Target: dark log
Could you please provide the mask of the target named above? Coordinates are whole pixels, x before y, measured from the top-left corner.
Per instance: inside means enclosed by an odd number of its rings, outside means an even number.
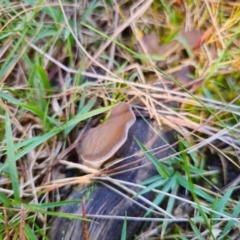
[[[166,143],[172,144],[174,139],[172,131],[160,131],[159,128],[154,121],[146,121],[138,118],[130,130],[127,141],[116,154],[115,158],[123,158],[141,152],[141,151],[134,138],[135,137],[145,145],[149,149],[165,146],[165,149],[162,150],[154,155],[159,159],[169,156],[172,152],[171,147],[166,147]],[[96,187],[90,194],[90,199],[86,201],[86,214],[120,216],[143,217],[146,211],[146,210],[136,204],[132,201],[117,193],[100,183],[96,183]],[[121,169],[122,170],[131,169],[138,166],[142,166],[146,164],[144,167],[115,175],[112,176],[112,178],[126,181],[134,183],[139,183],[157,174],[154,164],[141,153],[141,154],[129,158],[122,162],[117,164],[113,168],[124,165],[128,163],[134,163]],[[106,240],[111,240],[120,239],[123,225],[123,220],[107,219],[100,219],[96,218],[91,218],[94,222],[88,222],[89,240],[99,239]],[[57,240],[61,239],[68,240],[79,240],[83,239],[83,232],[82,221],[72,220],[64,218],[56,218],[49,235],[51,240]],[[139,233],[144,223],[140,221],[127,221],[127,239],[131,240]],[[82,215],[82,209],[80,204],[75,204],[66,206],[60,209],[59,212],[79,214]],[[72,192],[70,199],[77,199],[81,200],[84,191]],[[152,202],[156,194],[150,192],[143,196]],[[114,185],[107,181],[104,182],[119,190],[125,195],[130,196],[123,189],[119,189]],[[137,192],[141,189],[134,187],[128,187]],[[143,205],[147,205],[137,198],[134,199]],[[139,159],[141,161],[135,161]]]

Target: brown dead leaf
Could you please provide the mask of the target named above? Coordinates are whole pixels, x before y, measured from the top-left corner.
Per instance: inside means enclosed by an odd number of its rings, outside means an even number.
[[[182,44],[177,41],[178,40],[173,40],[172,42],[165,44],[159,47],[159,51],[158,53],[162,56],[166,58],[167,57],[174,53],[176,53],[183,49]]]
[[[159,61],[160,65],[160,69],[161,68],[166,65],[166,61],[167,59],[168,61],[170,56],[177,56],[184,48],[183,44],[179,41],[177,39],[173,40],[169,43],[162,45],[159,44],[159,37],[154,33],[150,33],[152,34],[146,34],[146,35],[142,37],[142,42],[148,54],[158,55],[164,58],[165,60],[163,60]],[[178,35],[178,37],[183,38],[189,46],[190,48],[194,48],[194,47],[199,45],[199,43],[201,36],[200,31],[193,29],[189,31],[185,31],[183,28]],[[139,52],[141,53],[144,51],[140,47]],[[158,66],[159,68],[159,63]]]
[[[171,42],[160,46],[158,37],[156,34],[152,33],[153,34],[148,34],[143,37],[142,40],[143,43],[146,49],[149,54],[158,54],[164,57],[167,57],[173,53],[176,53],[179,49],[180,47],[180,51],[183,48],[181,43],[180,43],[176,40],[174,40]]]
[[[207,29],[200,38],[198,42],[194,47],[194,49],[198,49],[201,45],[211,34],[213,30],[213,27],[211,27]]]
[[[159,52],[159,40],[157,35],[153,33],[152,34],[148,34],[142,37],[142,41],[146,49],[149,54],[158,54]]]
[[[189,46],[189,47],[193,49],[194,48],[198,45],[201,38],[201,34],[199,30],[194,29],[187,31],[183,28],[179,33],[178,36],[182,38],[186,41]]]
[[[177,5],[179,6],[183,4],[182,0],[176,0]]]
[[[180,83],[183,84],[187,83],[192,80],[191,74],[192,75],[193,75],[195,71],[195,67],[192,65],[186,65],[188,66],[183,66],[179,71],[174,74],[175,79]]]

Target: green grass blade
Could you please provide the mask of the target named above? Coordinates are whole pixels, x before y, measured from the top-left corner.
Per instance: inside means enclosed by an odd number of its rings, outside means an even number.
[[[145,186],[150,184],[154,183],[159,180],[162,180],[162,177],[158,175],[156,175],[154,176],[149,178],[141,182],[140,184]]]
[[[13,55],[19,50],[19,49],[22,42],[25,37],[27,30],[27,28],[26,28],[19,39],[16,43],[17,44],[13,44],[14,47],[13,47],[12,51],[8,54],[7,58],[3,61],[2,67],[0,69],[0,79],[2,79],[6,73],[11,70],[13,65],[14,66],[18,61],[18,57]],[[19,52],[18,54],[20,54]]]
[[[169,197],[169,199],[167,205],[166,212],[168,213],[172,213],[174,210],[174,204],[176,199],[173,197]],[[166,230],[167,232],[167,228],[169,224],[169,221],[164,220],[162,226],[161,236],[163,240]],[[174,196],[176,196],[178,191],[178,183],[177,185],[175,181],[175,185],[172,186],[172,189],[171,194]]]
[[[173,177],[169,179],[161,190],[163,192],[164,192],[168,193],[171,189],[172,187],[176,185],[176,175],[173,176]],[[153,203],[158,206],[162,203],[166,196],[167,195],[165,195],[161,193],[160,194],[159,193],[155,199],[154,199]],[[146,216],[148,216],[150,214],[152,207],[150,207],[150,208],[145,215]]]
[[[16,201],[20,201],[20,187],[18,177],[18,173],[15,158],[14,145],[12,135],[11,122],[7,110],[5,116],[6,124],[5,122],[6,133],[7,151],[7,162],[9,166],[10,178],[11,178],[12,186],[14,194],[14,197]]]
[[[136,196],[145,194],[146,193],[154,189],[162,186],[166,184],[168,181],[167,179],[161,179],[151,184],[144,189],[139,192],[138,193]]]
[[[159,162],[157,158],[150,152],[146,149],[146,148],[139,140],[135,138],[135,140],[141,149],[144,153],[147,158],[154,164],[157,170],[162,177],[166,179],[172,176],[173,174],[173,169],[165,166],[162,162]]]
[[[237,222],[233,220],[229,220],[224,228],[222,232],[222,236],[218,239],[221,240],[227,239],[225,237],[229,232],[230,231],[231,231],[233,227],[236,223]],[[234,218],[239,218],[240,214],[240,200],[234,209],[233,214],[230,216]]]
[[[28,224],[25,224],[24,229],[25,235],[28,239],[33,240],[38,240],[38,239],[34,233],[33,231]]]
[[[40,65],[36,65],[36,69],[39,75],[40,81],[41,79],[41,84],[44,90],[45,90],[45,94],[47,95],[51,93],[52,89],[52,88],[49,81],[48,76],[46,72]]]
[[[78,115],[87,114],[93,107],[96,102],[97,99],[95,98],[91,99],[83,106],[83,107],[79,109]],[[73,125],[64,130],[64,136],[67,136],[72,130],[76,125],[76,124]]]
[[[58,212],[50,211],[42,210],[44,209],[34,206],[36,205],[24,204],[24,206],[25,208],[33,211],[36,212],[48,215],[49,216],[60,217],[67,218],[73,220],[82,220],[91,222],[93,220],[86,219],[82,217],[76,216],[71,214]]]
[[[89,118],[102,113],[107,111],[111,109],[114,106],[107,106],[109,107],[104,107],[94,110],[93,111],[82,114],[81,112],[77,114],[74,118],[70,120],[63,126],[63,130],[70,126],[78,124],[79,122],[84,120],[89,119]]]
[[[176,175],[178,175],[177,180],[178,178],[178,183],[186,189],[191,190],[189,191],[194,191],[195,194],[201,197],[207,201],[211,203],[215,202],[214,201],[214,198],[212,197],[208,194],[203,191],[195,186],[194,186],[193,190],[192,188],[189,184],[189,180],[188,182],[184,177],[179,174]]]
[[[202,235],[200,231],[199,232],[198,228],[190,218],[189,221],[189,222],[192,228],[192,229],[194,232],[198,240],[205,240],[205,239]]]
[[[4,206],[6,207],[10,207],[11,205],[11,201],[9,199],[4,193],[0,192],[0,202],[3,203]]]
[[[7,94],[6,93],[0,92],[0,97],[18,106],[23,108],[23,109],[27,110],[36,115],[43,120],[46,118],[46,112],[39,109],[38,107],[31,105],[23,103],[22,102]],[[52,123],[56,126],[59,126],[59,123],[57,121],[50,117],[47,117],[47,120]]]
[[[65,200],[67,201],[52,202],[48,203],[36,204],[31,204],[31,206],[34,206],[42,209],[47,208],[51,208],[60,207],[68,205],[77,204],[81,202],[81,200]]]
[[[125,217],[122,229],[121,238],[121,240],[126,240],[127,238],[127,221]]]
[[[211,236],[214,238],[214,236],[212,226],[209,222],[208,217],[203,209],[200,201],[198,198],[198,197],[201,193],[201,197],[206,201],[206,198],[210,199],[206,193],[202,191],[194,185],[193,181],[191,177],[190,172],[189,160],[184,150],[183,144],[179,144],[180,148],[180,149],[182,152],[182,156],[184,164],[183,169],[185,172],[185,179],[179,174],[177,174],[179,178],[183,179],[185,180],[185,184],[189,189],[193,198],[195,203],[197,204],[197,208],[199,211],[204,220],[204,222],[206,226],[209,231]],[[214,198],[213,201],[214,203]]]
[[[230,197],[233,191],[232,187],[231,189],[228,190],[221,199],[218,203],[215,209],[213,208],[214,210],[219,212],[220,213],[226,214],[224,212],[224,210],[226,205],[230,199]],[[213,216],[213,218],[217,218],[221,217],[219,215],[215,213]]]

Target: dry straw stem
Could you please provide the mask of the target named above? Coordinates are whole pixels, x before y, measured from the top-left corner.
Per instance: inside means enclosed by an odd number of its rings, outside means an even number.
[[[119,186],[125,188],[123,189],[130,192],[128,193],[133,193],[132,190],[128,189],[127,186],[133,186],[140,188],[138,189],[142,189],[146,188],[146,187],[139,184],[132,183],[120,180],[114,179],[107,177],[93,177],[93,179],[100,180],[108,180],[113,183]],[[196,203],[185,198],[180,197],[163,191],[156,189],[152,189],[153,192],[162,194],[173,198],[181,201],[182,202],[190,204],[193,206],[197,206],[197,203]],[[209,208],[207,204],[203,202],[201,202],[201,207],[213,213],[216,213],[227,219],[231,220],[235,220],[240,221],[240,219],[238,218],[233,218],[225,214],[220,214],[216,211],[210,208]],[[218,193],[214,192],[209,190],[208,192],[212,195],[217,197],[218,195],[219,197]],[[172,219],[176,219],[176,217],[175,216],[171,216]],[[154,207],[154,205],[151,204],[149,205]],[[201,186],[197,186],[200,188],[201,188]],[[162,209],[159,211],[162,212]],[[202,188],[205,190],[207,189]],[[234,203],[234,202],[235,201],[231,202]],[[126,186],[124,186],[125,184]],[[159,209],[158,207],[157,209]]]
[[[136,3],[138,5],[142,4],[132,16],[125,22],[117,28],[112,36],[110,36],[110,39],[105,42],[95,54],[92,58],[89,58],[94,62],[95,62],[106,48],[112,43],[112,39],[113,41],[122,31],[128,27],[135,21],[143,15],[145,11],[149,8],[153,1],[154,0],[150,0],[144,1],[144,0]],[[92,63],[91,61],[87,66],[88,69]]]

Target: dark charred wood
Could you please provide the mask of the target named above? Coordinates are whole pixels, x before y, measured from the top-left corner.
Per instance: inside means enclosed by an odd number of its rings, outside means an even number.
[[[134,183],[139,183],[157,174],[157,172],[153,164],[144,155],[141,151],[134,138],[135,137],[145,145],[148,149],[152,149],[163,146],[160,152],[153,154],[159,159],[169,156],[172,152],[171,147],[167,147],[166,143],[171,144],[174,140],[172,131],[161,132],[158,126],[152,121],[147,122],[142,119],[137,119],[135,124],[131,128],[126,142],[117,153],[115,157],[117,158],[121,157],[122,158],[135,155],[120,163],[116,164],[113,168],[124,166],[120,171],[128,169],[129,171],[111,176],[112,178],[126,181]],[[104,182],[112,187],[119,190],[123,195],[118,194],[100,182],[101,183],[96,183],[95,189],[91,192],[89,200],[86,199],[86,213],[96,215],[125,216],[125,215],[133,217],[143,217],[146,211],[146,210],[124,196],[129,195],[129,193],[125,192],[109,182]],[[89,240],[100,239],[109,240],[120,239],[123,224],[123,220],[107,219],[101,219],[97,218],[91,218],[94,222],[88,222]],[[56,218],[49,235],[51,240],[63,239],[66,240],[79,240],[83,239],[83,232],[82,221],[72,220],[64,218]],[[134,239],[134,236],[139,233],[144,223],[139,221],[127,221],[127,239]],[[80,204],[75,204],[66,206],[60,209],[59,212],[78,214],[82,215],[82,209]],[[74,192],[71,195],[70,199],[81,199],[84,194],[85,190]],[[156,194],[149,192],[143,196],[152,202]],[[136,201],[144,206],[147,205],[139,199],[135,198]],[[140,189],[136,187],[128,187],[132,190],[138,192]],[[139,167],[144,165],[146,166],[133,170],[129,170],[135,167]],[[129,162],[134,164],[126,166]]]

